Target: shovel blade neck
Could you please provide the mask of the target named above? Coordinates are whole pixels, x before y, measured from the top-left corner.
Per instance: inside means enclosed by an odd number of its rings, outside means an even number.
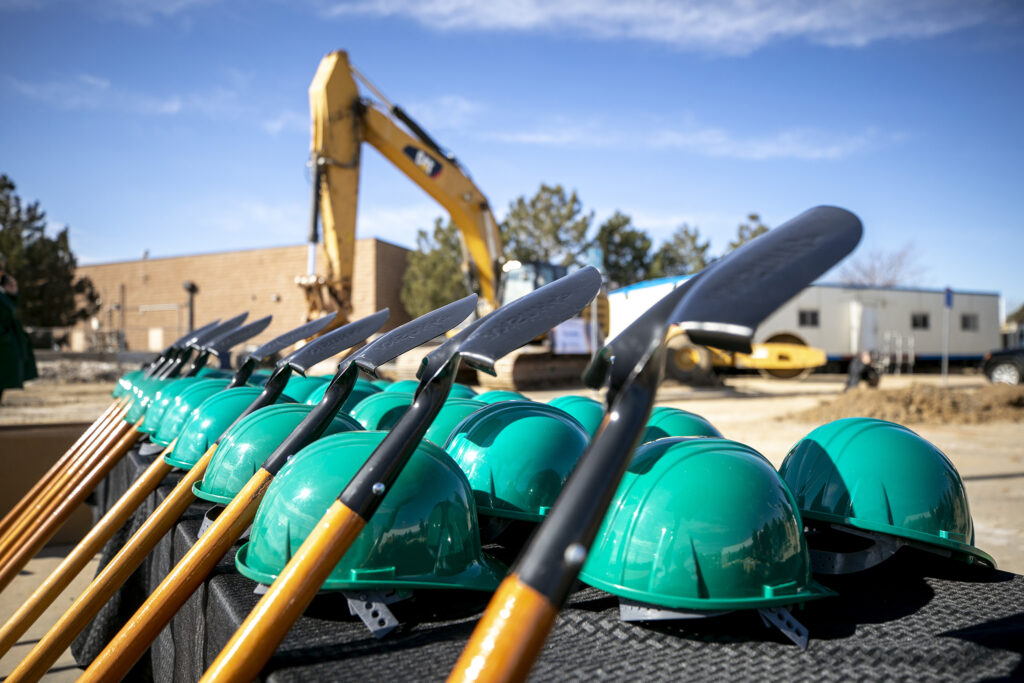
[[[339,501],[368,521],[379,505],[384,495],[392,486],[406,463],[418,446],[428,428],[442,407],[452,387],[458,364],[457,356],[431,381],[419,386],[413,403],[385,437],[341,493]]]

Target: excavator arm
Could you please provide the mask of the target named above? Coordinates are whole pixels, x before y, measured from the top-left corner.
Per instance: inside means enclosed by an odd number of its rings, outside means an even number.
[[[339,319],[350,313],[351,303],[355,230],[361,149],[363,141],[368,143],[445,208],[458,228],[464,245],[463,266],[479,284],[482,297],[492,307],[498,307],[498,276],[501,259],[501,242],[496,223],[486,198],[454,159],[444,154],[438,145],[398,108],[389,104],[350,64],[346,52],[339,51],[328,54],[321,62],[309,90],[312,121],[311,153],[314,172],[314,193],[310,240],[311,256],[307,275],[298,281],[306,290],[310,318],[329,310],[339,310]],[[318,222],[322,225],[324,246],[327,259],[325,278],[316,276],[314,259]],[[359,76],[377,95],[381,104],[361,96],[354,75]],[[408,133],[397,121],[404,123],[413,133]]]

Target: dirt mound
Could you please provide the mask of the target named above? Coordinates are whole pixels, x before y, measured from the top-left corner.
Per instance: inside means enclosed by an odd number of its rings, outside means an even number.
[[[1024,421],[1024,386],[993,385],[974,390],[952,389],[914,383],[908,388],[896,390],[875,390],[864,387],[850,391],[833,400],[825,402],[814,408],[787,416],[786,418],[823,424],[840,418],[857,416],[879,418],[902,424],[925,423],[950,423],[973,424],[997,421]]]
[[[114,382],[131,366],[123,365],[113,362],[100,361],[40,360],[37,364],[40,382],[63,384],[90,382]]]

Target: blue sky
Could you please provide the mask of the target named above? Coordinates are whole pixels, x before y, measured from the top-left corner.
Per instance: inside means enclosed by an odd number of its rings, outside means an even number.
[[[24,198],[39,199],[54,225],[70,224],[73,248],[84,263],[219,250],[302,243],[308,219],[308,86],[323,53],[346,48],[354,64],[464,162],[501,219],[516,196],[533,194],[543,181],[576,189],[598,223],[619,209],[659,240],[683,222],[698,226],[720,252],[751,210],[773,226],[818,203],[836,204],[855,211],[866,224],[861,252],[897,250],[911,244],[921,270],[918,285],[1002,292],[1010,310],[1024,302],[1022,192],[1024,185],[1024,8],[1014,2],[942,0],[852,0],[821,3],[808,0],[668,0],[534,2],[446,0],[271,1],[163,0],[0,0],[0,171],[12,176]],[[358,233],[408,245],[442,210],[371,150],[364,155]]]

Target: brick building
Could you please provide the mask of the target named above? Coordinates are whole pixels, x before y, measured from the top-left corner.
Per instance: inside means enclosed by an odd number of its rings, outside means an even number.
[[[85,350],[122,333],[130,350],[161,350],[188,330],[188,296],[183,284],[190,280],[199,288],[194,298],[194,319],[197,326],[216,318],[226,318],[248,310],[250,322],[266,315],[274,315],[269,327],[250,343],[259,344],[287,331],[305,320],[306,298],[294,278],[306,272],[307,246],[299,245],[163,258],[152,258],[78,267],[77,274],[91,279],[102,299],[101,308],[93,320],[78,325],[70,335],[72,350]],[[391,329],[411,319],[400,302],[400,291],[408,250],[380,240],[370,238],[356,240],[355,251],[352,318],[357,319],[385,307],[390,308],[390,317],[383,330]],[[321,249],[317,259],[318,271],[325,260]]]

